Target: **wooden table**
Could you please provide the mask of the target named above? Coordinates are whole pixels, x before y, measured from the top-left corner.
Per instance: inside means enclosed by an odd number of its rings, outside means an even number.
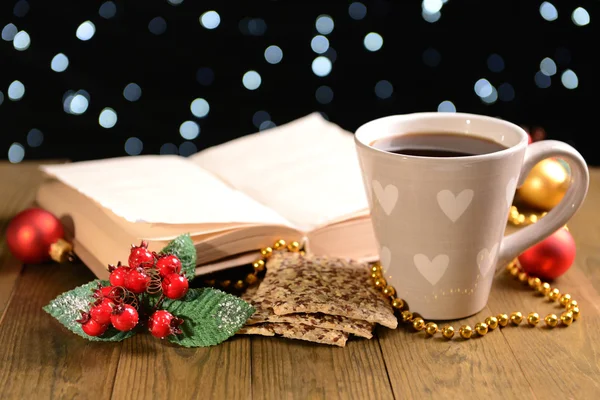
[[[139,335],[119,343],[93,343],[73,335],[42,311],[42,307],[59,294],[95,278],[83,265],[22,265],[9,255],[4,240],[0,248],[0,399],[93,398],[185,399],[190,398],[262,399],[349,398],[366,399],[443,398],[472,399],[509,397],[593,399],[600,395],[600,171],[594,168],[587,202],[569,224],[578,246],[576,264],[556,283],[559,288],[572,294],[582,307],[582,318],[567,328],[546,329],[523,326],[494,330],[484,338],[447,342],[440,338],[425,339],[423,334],[402,327],[396,330],[379,329],[373,340],[352,340],[343,348],[265,337],[235,337],[216,347],[193,349],[175,347],[147,335]],[[2,232],[13,215],[30,204],[41,178],[34,162],[16,165],[0,164],[0,221]],[[490,315],[516,310],[560,313],[555,305],[542,300],[514,279],[504,276],[496,280],[487,309],[467,321],[473,324]]]

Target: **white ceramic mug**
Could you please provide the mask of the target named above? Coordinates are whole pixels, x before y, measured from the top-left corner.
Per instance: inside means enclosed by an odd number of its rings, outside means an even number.
[[[502,267],[529,247],[549,236],[567,222],[582,204],[589,184],[589,173],[584,159],[574,148],[562,142],[547,139],[528,145],[527,133],[520,127],[504,120],[478,115],[455,113],[415,113],[381,118],[364,124],[354,134],[376,238],[380,247],[379,256],[387,280],[414,311],[428,319],[439,320],[464,318],[480,311],[486,306],[496,268]],[[570,185],[561,202],[537,223],[504,237],[507,218],[516,189],[523,183],[532,167],[540,161],[550,157],[560,157],[569,163],[571,174]],[[465,157],[426,157],[395,154],[372,147],[372,142],[400,135],[418,133],[461,134],[492,140],[507,147],[501,151]]]

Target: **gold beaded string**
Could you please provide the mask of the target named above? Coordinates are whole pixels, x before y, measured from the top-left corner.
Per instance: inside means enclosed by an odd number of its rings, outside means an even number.
[[[515,226],[526,226],[535,223],[540,219],[547,215],[547,212],[543,212],[542,214],[538,215],[534,213],[531,213],[527,215],[520,213],[517,207],[513,205],[511,206],[508,218],[508,222]]]

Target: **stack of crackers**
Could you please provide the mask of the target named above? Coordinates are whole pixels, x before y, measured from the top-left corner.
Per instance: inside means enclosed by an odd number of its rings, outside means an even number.
[[[352,261],[334,258],[279,252],[272,255],[267,262],[267,271],[264,279],[258,286],[250,287],[241,297],[254,306],[256,311],[237,334],[252,334],[268,336],[279,336],[344,347],[350,335],[371,339],[376,323],[395,330],[398,323],[389,302],[371,283],[369,265]]]

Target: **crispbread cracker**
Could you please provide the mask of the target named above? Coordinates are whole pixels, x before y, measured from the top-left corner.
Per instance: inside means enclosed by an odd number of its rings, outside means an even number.
[[[267,336],[272,336],[276,335],[291,339],[295,339],[336,346],[344,347],[348,338],[348,334],[340,331],[323,329],[301,324],[295,325],[287,323],[264,323],[262,324],[246,326],[241,329],[237,334],[253,334]]]
[[[261,324],[266,322],[281,323],[288,323],[294,325],[302,324],[319,328],[337,330],[345,332],[369,339],[373,337],[372,332],[375,324],[366,321],[358,320],[336,315],[328,315],[320,313],[310,314],[303,313],[282,315],[276,315],[268,305],[264,304],[263,299],[257,296],[258,286],[251,286],[242,294],[242,298],[253,306],[256,310],[246,323],[246,325],[252,325]]]
[[[267,272],[255,295],[262,300],[263,305],[271,307],[276,315],[284,315],[302,313],[322,313],[328,315],[336,315],[383,325],[394,330],[398,323],[388,300],[372,285],[368,265],[353,261],[330,257],[303,255],[299,253],[277,253],[272,254],[267,263]]]

